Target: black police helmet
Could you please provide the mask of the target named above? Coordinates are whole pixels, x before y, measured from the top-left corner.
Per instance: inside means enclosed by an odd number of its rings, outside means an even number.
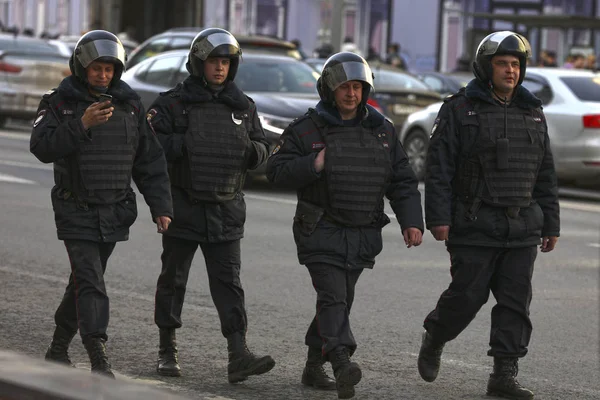
[[[366,104],[370,92],[373,88],[373,74],[368,64],[364,58],[357,54],[350,52],[341,52],[335,54],[328,58],[323,67],[321,76],[317,82],[317,89],[322,101],[333,104],[334,100],[333,92],[342,84],[348,81],[361,81],[363,84],[362,105]]]
[[[194,39],[191,45],[186,66],[189,73],[194,76],[200,78],[204,78],[204,63],[208,57],[225,57],[230,59],[230,65],[227,80],[234,80],[236,74],[238,69],[240,57],[242,52],[238,42],[232,34],[224,29],[216,28],[208,28],[200,32]]]
[[[524,78],[526,69],[527,59],[531,57],[531,47],[527,39],[523,36],[517,33],[509,31],[499,31],[491,34],[485,37],[478,46],[476,54],[476,59],[473,63],[473,71],[477,79],[491,87],[492,71],[491,59],[496,55],[512,55],[518,57],[520,64],[520,76],[517,84],[521,84]]]
[[[69,62],[71,73],[83,83],[87,84],[86,68],[94,61],[113,63],[115,67],[114,74],[111,83],[119,81],[125,69],[126,55],[125,50],[121,42],[116,35],[104,30],[94,30],[85,34],[80,38],[75,47]]]

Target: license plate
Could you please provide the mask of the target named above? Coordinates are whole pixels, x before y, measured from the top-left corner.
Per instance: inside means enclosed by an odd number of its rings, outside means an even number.
[[[393,113],[397,115],[405,115],[410,114],[419,110],[423,108],[422,107],[412,106],[414,105],[398,104],[394,104],[393,107]]]

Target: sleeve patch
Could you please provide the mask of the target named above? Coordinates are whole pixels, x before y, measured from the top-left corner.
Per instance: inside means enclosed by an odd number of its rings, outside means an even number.
[[[47,110],[45,109],[41,110],[40,110],[33,124],[33,126],[34,128],[38,126],[42,121],[45,117],[47,113]]]
[[[149,123],[158,113],[156,109],[153,108],[149,110],[148,111],[146,115],[146,119],[147,119]]]

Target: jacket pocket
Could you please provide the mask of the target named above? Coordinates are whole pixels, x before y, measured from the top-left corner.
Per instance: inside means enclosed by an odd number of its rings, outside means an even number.
[[[521,214],[524,219],[526,227],[526,231],[529,235],[541,237],[544,221],[544,217],[543,212],[540,207],[538,203],[532,203],[531,206],[521,210]]]
[[[323,208],[308,202],[302,200],[298,200],[296,211],[294,218],[294,225],[303,236],[310,236],[315,230],[324,213],[324,209]]]
[[[134,223],[137,218],[137,206],[135,193],[132,191],[127,194],[125,198],[118,203],[115,204],[116,223],[117,227],[130,227]]]
[[[228,232],[233,228],[240,228],[244,226],[246,218],[246,206],[243,193],[238,192],[232,200],[220,204],[223,229],[224,232]]]
[[[369,262],[374,262],[377,255],[380,254],[383,248],[382,233],[381,229],[375,228],[363,228],[360,232],[360,243],[359,252],[358,256],[363,260]]]

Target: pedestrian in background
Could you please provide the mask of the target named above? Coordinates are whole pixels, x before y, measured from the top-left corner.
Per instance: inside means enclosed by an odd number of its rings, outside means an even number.
[[[266,373],[274,367],[275,361],[269,356],[255,356],[246,345],[247,320],[244,292],[240,279],[241,259],[241,245],[246,217],[246,206],[242,190],[247,170],[258,168],[268,158],[268,143],[260,123],[254,102],[241,91],[234,82],[242,51],[236,39],[226,29],[210,28],[200,32],[192,42],[186,66],[190,76],[174,88],[160,95],[150,107],[148,117],[165,151],[171,180],[175,219],[163,237],[162,270],[158,278],[155,303],[155,322],[159,329],[159,346],[157,373],[167,376],[181,375],[175,331],[182,326],[181,316],[189,273],[194,256],[199,245],[204,256],[212,297],[219,315],[222,335],[227,339],[228,357],[228,381],[233,383],[245,380],[248,376]]]
[[[418,359],[418,370],[424,381],[433,382],[437,377],[444,345],[455,338],[469,325],[492,292],[496,300],[491,316],[491,328],[488,355],[494,358],[493,371],[488,380],[487,394],[514,399],[532,399],[534,393],[517,382],[518,359],[527,355],[532,329],[529,306],[532,298],[532,276],[539,243],[542,252],[553,251],[559,235],[559,210],[557,181],[545,117],[541,108],[542,102],[522,86],[531,49],[526,38],[510,31],[494,32],[484,38],[477,49],[473,80],[456,94],[446,99],[435,122],[428,150],[425,189],[425,210],[427,227],[437,241],[445,241],[451,260],[451,282],[425,320],[423,337]]]
[[[293,227],[299,262],[307,267],[317,294],[316,313],[305,336],[305,343],[308,347],[307,361],[302,376],[302,384],[326,390],[337,388],[338,397],[345,399],[353,397],[355,393],[354,387],[361,380],[362,372],[358,364],[350,360],[357,347],[350,325],[349,315],[353,304],[356,284],[364,269],[373,268],[375,258],[382,250],[382,228],[391,221],[384,211],[384,197],[388,198],[401,227],[406,247],[419,246],[422,240],[423,222],[418,182],[392,124],[381,114],[366,103],[373,86],[373,75],[366,61],[359,55],[348,52],[340,52],[327,59],[317,86],[321,100],[316,106],[294,122],[283,132],[280,143],[273,151],[267,165],[267,176],[271,182],[296,188],[298,200]],[[332,362],[335,382],[324,371],[323,366],[326,361]]]
[[[386,57],[386,63],[402,70],[408,70],[406,62],[402,56],[400,52],[401,48],[400,44],[396,43],[391,43],[388,47],[388,51]]]
[[[64,79],[57,88],[43,96],[33,128],[30,145],[31,151],[41,162],[54,164],[55,187],[50,191],[59,240],[63,240],[71,263],[71,275],[62,301],[55,314],[56,326],[51,344],[45,356],[46,360],[72,365],[68,353],[68,346],[78,329],[90,359],[92,371],[113,377],[105,346],[109,316],[109,299],[105,285],[104,276],[108,260],[117,242],[128,240],[130,227],[137,217],[136,195],[130,185],[132,177],[148,204],[159,233],[165,233],[173,216],[167,167],[162,147],[149,129],[139,96],[121,78],[125,63],[125,50],[117,37],[108,31],[92,31],[79,38],[69,62],[72,75]]]

